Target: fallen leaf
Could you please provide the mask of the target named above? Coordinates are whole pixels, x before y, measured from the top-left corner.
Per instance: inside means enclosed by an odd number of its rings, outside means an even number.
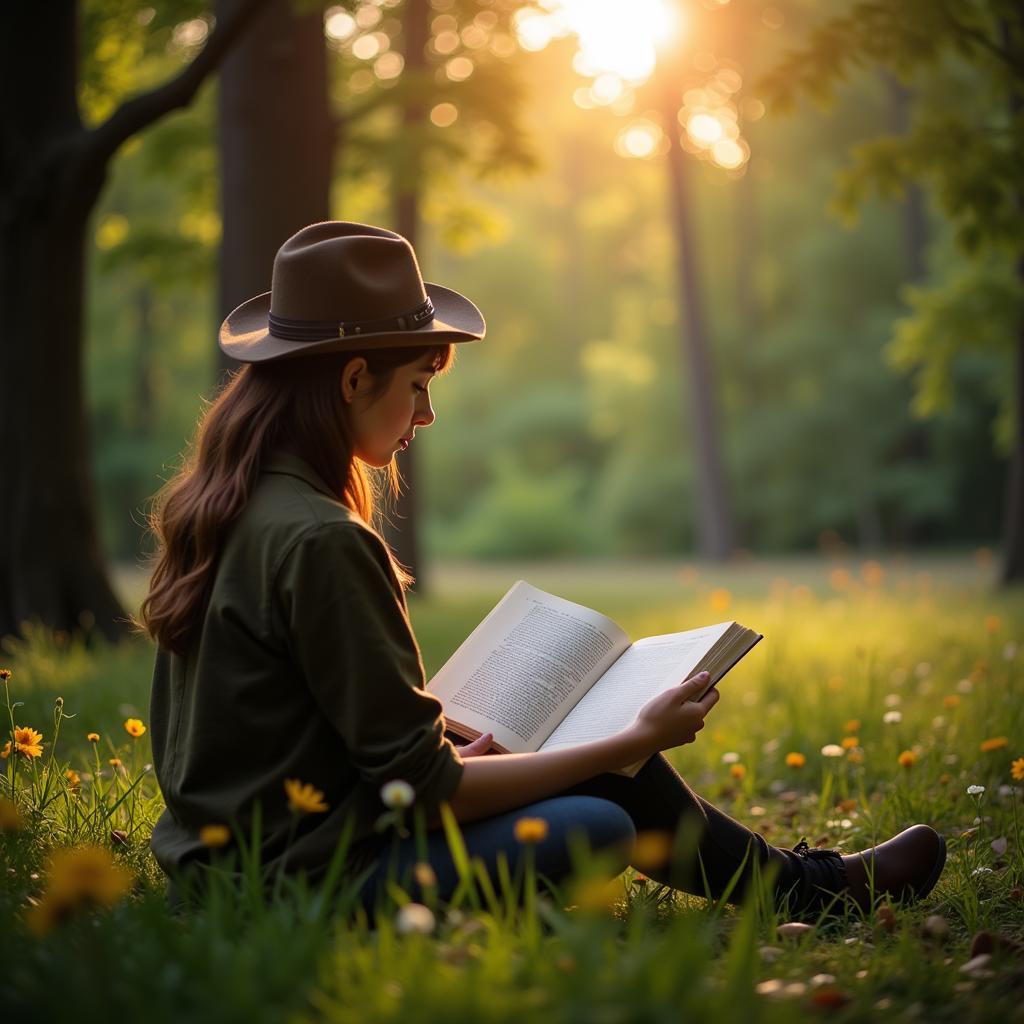
[[[850,1001],[850,997],[836,987],[830,985],[817,988],[810,997],[811,1004],[820,1009],[832,1010],[841,1008]]]
[[[879,924],[888,932],[893,932],[896,927],[896,917],[891,907],[887,906],[880,906],[876,912],[876,918]]]

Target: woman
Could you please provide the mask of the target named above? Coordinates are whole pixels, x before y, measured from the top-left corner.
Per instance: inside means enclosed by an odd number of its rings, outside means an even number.
[[[390,231],[358,224],[327,222],[303,228],[281,247],[274,262],[272,290],[240,305],[221,326],[220,347],[246,365],[205,412],[187,464],[159,495],[150,521],[158,541],[157,563],[141,613],[142,625],[158,643],[150,712],[154,763],[167,808],[155,827],[151,848],[171,877],[209,859],[203,827],[222,823],[257,836],[263,864],[318,877],[330,861],[347,822],[352,822],[346,868],[365,876],[361,893],[369,906],[384,875],[383,840],[373,827],[383,810],[380,787],[395,778],[409,782],[429,826],[428,851],[442,897],[452,894],[457,878],[437,816],[445,800],[460,823],[467,848],[493,871],[500,853],[516,858],[515,821],[528,815],[548,822],[548,836],[536,849],[538,871],[557,881],[570,872],[570,837],[581,832],[593,848],[609,852],[616,872],[628,865],[637,831],[682,832],[698,856],[686,865],[664,854],[642,866],[652,878],[701,894],[721,895],[739,871],[730,899],[741,898],[755,868],[774,865],[778,901],[794,914],[813,914],[845,894],[861,907],[870,906],[869,871],[876,891],[919,898],[933,887],[945,862],[945,843],[931,828],[918,824],[864,855],[774,847],[693,793],[659,752],[694,740],[719,694],[689,700],[706,682],[701,676],[651,700],[622,734],[563,751],[483,757],[490,737],[456,748],[445,735],[440,703],[423,689],[423,669],[403,598],[407,578],[374,528],[373,490],[366,466],[394,473],[393,456],[434,420],[428,386],[451,362],[453,344],[483,339],[485,320],[469,299],[438,285],[424,285],[410,244]],[[419,858],[410,839],[396,849],[399,871]],[[635,778],[610,774],[616,767],[651,758]]]

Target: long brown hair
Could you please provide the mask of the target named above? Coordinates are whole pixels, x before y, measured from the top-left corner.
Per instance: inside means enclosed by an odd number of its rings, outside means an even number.
[[[274,448],[284,448],[304,458],[340,500],[374,530],[378,527],[379,500],[387,486],[397,496],[400,481],[394,462],[382,473],[372,473],[355,457],[347,410],[340,385],[340,373],[349,358],[364,357],[373,380],[373,399],[386,392],[395,369],[431,355],[433,372],[443,372],[453,360],[453,345],[444,344],[434,347],[410,347],[303,357],[250,364],[235,372],[204,411],[175,475],[155,494],[146,522],[157,543],[149,561],[154,565],[147,594],[133,625],[167,650],[184,656],[194,631],[202,621],[220,551],[229,528],[249,500],[265,457]],[[412,579],[395,560],[397,577],[407,586]]]

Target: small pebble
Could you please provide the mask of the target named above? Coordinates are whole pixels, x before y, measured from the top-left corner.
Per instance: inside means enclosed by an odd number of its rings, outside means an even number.
[[[782,937],[793,938],[799,938],[815,930],[812,925],[800,922],[787,922],[777,926],[777,934]]]
[[[835,976],[827,973],[820,973],[812,976],[809,983],[813,987],[820,987],[826,985],[833,985],[836,980]]]

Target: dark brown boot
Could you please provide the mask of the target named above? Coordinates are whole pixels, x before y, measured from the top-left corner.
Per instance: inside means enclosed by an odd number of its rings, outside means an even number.
[[[847,893],[865,912],[872,909],[873,897],[884,896],[913,902],[924,898],[932,889],[940,877],[946,858],[946,845],[943,837],[927,824],[915,824],[875,847],[841,857],[848,881]]]

